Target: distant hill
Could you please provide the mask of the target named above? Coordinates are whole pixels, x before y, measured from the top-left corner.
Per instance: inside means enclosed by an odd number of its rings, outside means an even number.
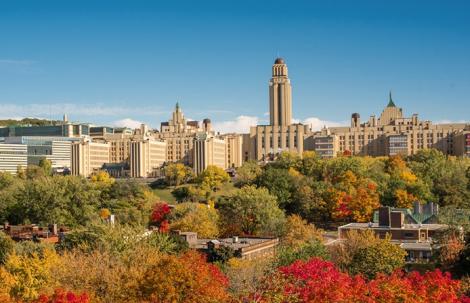
[[[61,122],[63,121],[54,120],[50,120],[35,118],[25,118],[21,120],[10,119],[2,120],[0,120],[0,127],[17,126],[28,126],[30,125],[35,126],[56,125],[63,123]]]

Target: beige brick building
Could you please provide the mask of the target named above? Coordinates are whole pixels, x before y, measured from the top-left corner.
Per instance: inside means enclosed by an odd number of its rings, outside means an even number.
[[[72,145],[72,167],[71,171],[72,175],[80,175],[86,177],[90,176],[93,173],[100,170],[105,163],[109,163],[110,159],[110,143],[94,142],[88,140],[84,140],[80,142],[74,142]]]
[[[224,169],[227,169],[227,144],[225,138],[218,138],[214,136],[210,135],[206,133],[199,133],[194,140],[193,157],[194,160],[193,167],[195,173],[198,174],[205,170],[208,166],[212,165],[217,166]]]
[[[160,132],[156,133],[153,135],[156,139],[165,141],[167,145],[167,153],[166,160],[169,162],[181,162],[192,167],[193,163],[193,145],[195,136],[199,132],[206,132],[211,133],[211,121],[205,118],[201,128],[198,121],[188,121],[181,110],[179,104],[177,103],[171,118],[168,122],[162,122],[161,125]]]
[[[243,135],[233,133],[229,134],[220,135],[220,138],[225,141],[226,151],[226,168],[232,168],[241,167],[243,160],[243,154],[242,150],[243,144]]]
[[[434,124],[430,121],[419,120],[418,115],[414,114],[410,117],[404,117],[402,109],[396,106],[390,94],[388,103],[378,119],[373,115],[363,124],[358,113],[351,114],[351,126],[325,128],[311,135],[306,138],[307,145],[318,151],[320,155],[329,157],[345,153],[356,155],[385,156],[392,155],[411,155],[422,149],[434,148],[450,155],[463,153],[463,138],[460,142],[455,140],[464,129],[469,128],[469,124],[463,123]]]
[[[292,91],[287,66],[282,58],[277,58],[272,67],[272,77],[269,82],[269,96],[270,124],[251,127],[249,135],[244,135],[243,146],[243,160],[254,159],[258,161],[268,161],[272,160],[280,153],[284,151],[296,152],[300,154],[304,151],[304,138],[309,132],[307,125],[297,124],[292,124]]]
[[[166,157],[166,143],[163,141],[158,141],[151,139],[143,139],[145,140],[134,141],[130,142],[130,176],[136,178],[158,177],[160,173],[160,169],[165,161]]]

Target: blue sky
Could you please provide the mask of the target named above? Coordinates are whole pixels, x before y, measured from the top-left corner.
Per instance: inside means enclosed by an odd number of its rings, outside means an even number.
[[[73,120],[101,124],[121,125],[141,121],[155,127],[168,119],[176,101],[180,103],[187,117],[194,119],[210,118],[221,130],[246,128],[250,124],[266,121],[268,108],[268,82],[273,61],[278,54],[286,59],[293,88],[293,116],[300,121],[307,120],[317,125],[348,122],[351,112],[359,112],[364,119],[371,114],[379,114],[387,102],[389,89],[393,91],[395,102],[409,115],[418,111],[421,118],[436,121],[470,121],[470,85],[470,1],[220,1],[47,1],[0,0],[0,118],[33,116],[59,118],[66,111]]]

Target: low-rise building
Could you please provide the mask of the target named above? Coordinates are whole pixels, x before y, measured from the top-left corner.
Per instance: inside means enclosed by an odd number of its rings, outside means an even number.
[[[347,241],[348,232],[353,231],[357,231],[372,230],[378,237],[383,238],[390,235],[391,242],[403,248],[408,253],[406,258],[407,262],[425,261],[429,260],[432,255],[433,248],[433,238],[438,232],[446,229],[448,225],[440,224],[405,224],[405,214],[401,211],[393,211],[388,207],[381,207],[378,212],[378,223],[349,223],[338,228],[338,240]]]
[[[233,249],[235,258],[248,259],[263,258],[275,255],[275,253],[279,244],[279,239],[275,237],[242,237],[234,236],[230,238],[208,239],[199,239],[196,232],[189,232],[173,231],[174,234],[178,235],[189,244],[189,247],[208,254],[212,250],[216,250],[222,247],[228,247]]]

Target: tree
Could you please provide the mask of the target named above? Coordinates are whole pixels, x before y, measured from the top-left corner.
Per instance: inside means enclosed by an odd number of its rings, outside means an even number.
[[[313,257],[318,257],[324,259],[329,259],[329,254],[325,246],[317,239],[313,239],[309,241],[296,246],[282,246],[277,253],[274,264],[277,267],[290,265],[298,260],[303,260],[305,261],[310,259]]]
[[[298,215],[289,215],[287,219],[285,226],[285,231],[281,238],[281,244],[284,246],[291,247],[295,248],[303,245],[303,244],[311,242],[316,240],[321,242],[322,238],[321,231],[315,228],[314,224],[309,224],[303,219]]]
[[[178,186],[181,184],[188,182],[194,175],[192,170],[188,167],[181,163],[171,163],[164,167],[164,172],[165,178],[170,186]]]
[[[4,233],[0,231],[0,266],[4,264],[7,260],[9,255],[14,251],[15,243],[9,236]]]
[[[257,188],[254,186],[246,186],[237,190],[227,197],[221,199],[217,205],[220,212],[222,225],[224,224],[226,234],[234,234],[241,233],[251,235],[278,235],[282,233],[283,225],[285,221],[285,216],[282,210],[277,205],[276,197],[270,194],[268,190],[264,188]]]
[[[39,164],[38,166],[44,171],[44,175],[47,176],[51,176],[53,171],[52,170],[52,164],[51,160],[45,158],[41,158],[43,159],[40,159]]]
[[[263,172],[259,177],[257,182],[258,186],[267,188],[271,194],[277,198],[278,203],[281,208],[289,211],[293,208],[292,203],[292,198],[294,191],[294,186],[295,184],[294,179],[290,173],[289,175],[289,170],[284,168],[279,168],[273,165],[268,165]]]
[[[39,296],[39,298],[33,303],[89,303],[90,301],[89,296],[85,293],[77,294],[73,292],[69,291],[66,291],[62,289],[55,289],[53,294],[52,296],[44,295],[44,294]]]
[[[90,177],[91,182],[93,182],[99,184],[100,186],[107,187],[111,186],[115,181],[115,179],[110,176],[106,171],[99,171],[97,172],[92,174]]]
[[[223,184],[230,181],[230,177],[225,171],[225,170],[217,166],[209,165],[197,178],[200,187],[209,192],[213,191],[217,191]]]
[[[154,206],[150,218],[151,216],[151,223],[157,226],[161,232],[167,232],[168,230],[169,225],[168,218],[171,211],[171,210],[168,204],[164,202],[157,202]]]
[[[280,267],[277,272],[266,277],[263,283],[263,292],[255,294],[247,298],[257,302],[299,302],[303,303],[316,302],[334,303],[339,302],[366,302],[370,303],[377,302],[383,303],[406,302],[420,303],[435,302],[453,303],[458,302],[468,302],[468,298],[460,295],[461,286],[459,280],[452,280],[449,274],[444,274],[438,270],[421,274],[417,272],[406,274],[400,271],[395,271],[391,275],[379,274],[376,279],[366,280],[361,276],[351,276],[338,270],[333,263],[317,258],[313,258],[307,261],[298,261],[288,266]]]
[[[376,236],[373,231],[368,230],[359,232],[354,231],[350,231],[347,236],[347,240],[331,247],[331,256],[333,261],[339,268],[352,274],[362,274],[369,278],[373,278],[378,273],[384,273],[389,274],[405,265],[406,252],[398,246],[390,242],[390,238],[381,239]]]
[[[226,290],[228,283],[227,278],[214,265],[208,264],[202,256],[194,252],[189,252],[179,256],[165,255],[161,256],[157,263],[147,267],[139,288],[140,295],[142,301],[159,302],[181,302],[210,303],[229,302],[229,296]]]
[[[51,286],[52,276],[51,269],[59,264],[59,259],[53,250],[45,250],[42,256],[36,253],[29,255],[18,255],[14,253],[9,255],[4,267],[0,267],[0,289],[4,289],[11,297],[20,300],[33,300],[38,298],[42,290]]]
[[[238,167],[236,170],[236,177],[235,182],[238,187],[243,187],[241,186],[253,184],[262,172],[262,168],[258,165],[256,161],[250,160],[248,161],[243,162],[242,166]]]
[[[206,204],[189,202],[185,203],[177,204],[169,216],[170,228],[174,230],[188,231],[197,232],[198,236],[202,238],[213,238],[217,237],[219,233],[218,226],[219,218],[218,211],[209,205]]]

